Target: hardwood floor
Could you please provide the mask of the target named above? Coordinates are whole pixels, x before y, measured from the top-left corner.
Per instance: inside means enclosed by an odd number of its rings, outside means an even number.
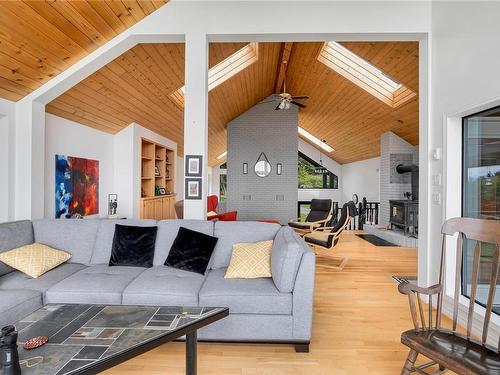
[[[349,232],[344,232],[334,254],[350,257],[343,271],[337,272],[321,267],[322,260],[318,259],[316,283],[314,322],[310,353],[296,353],[291,345],[199,343],[198,374],[237,375],[281,375],[296,374],[319,375],[350,374],[354,375],[367,374],[399,375],[409,350],[399,342],[401,332],[412,327],[406,297],[398,293],[396,283],[391,279],[391,275],[416,275],[417,259],[417,249],[393,247],[376,247]],[[167,344],[110,370],[106,374],[184,374],[185,352],[184,343],[177,342]]]

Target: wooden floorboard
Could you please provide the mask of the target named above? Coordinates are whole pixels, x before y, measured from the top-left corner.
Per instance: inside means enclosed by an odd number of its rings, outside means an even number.
[[[417,249],[396,247],[376,247],[349,232],[345,231],[333,253],[337,256],[348,256],[349,260],[343,271],[337,272],[322,267],[320,259],[317,266],[313,331],[310,353],[295,353],[292,345],[200,343],[198,361],[200,375],[277,375],[300,374],[310,375],[363,374],[399,375],[408,351],[400,342],[400,332],[412,328],[406,297],[398,293],[396,283],[391,279],[391,275],[415,275],[417,267]],[[106,374],[185,374],[185,358],[184,343],[174,341],[109,370]]]

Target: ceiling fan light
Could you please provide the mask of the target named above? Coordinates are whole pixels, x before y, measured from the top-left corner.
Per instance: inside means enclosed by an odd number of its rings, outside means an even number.
[[[284,100],[282,100],[279,105],[279,109],[286,109],[286,101]]]
[[[285,109],[288,109],[286,110],[290,109],[291,105],[290,102],[286,101],[285,102]]]

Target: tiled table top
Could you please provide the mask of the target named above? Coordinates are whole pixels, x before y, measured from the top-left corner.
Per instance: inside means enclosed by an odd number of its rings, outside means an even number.
[[[226,308],[200,307],[172,307],[81,305],[47,305],[16,324],[19,334],[19,352],[20,360],[28,360],[28,365],[22,364],[22,374],[52,375],[69,374],[81,371],[95,363],[146,343],[222,312]],[[49,336],[49,342],[40,348],[28,351],[22,348],[22,342],[37,336]]]

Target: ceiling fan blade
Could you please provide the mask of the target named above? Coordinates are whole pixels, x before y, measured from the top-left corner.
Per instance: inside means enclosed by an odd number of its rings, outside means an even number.
[[[281,103],[279,103],[277,107],[276,106],[275,110],[280,110],[280,107]]]
[[[257,103],[259,104],[263,104],[267,103],[276,102],[276,99],[272,99],[274,100],[270,100]]]
[[[290,103],[294,104],[301,108],[306,108],[306,105],[302,104],[292,100]]]
[[[309,96],[292,96],[292,99],[309,99]]]

